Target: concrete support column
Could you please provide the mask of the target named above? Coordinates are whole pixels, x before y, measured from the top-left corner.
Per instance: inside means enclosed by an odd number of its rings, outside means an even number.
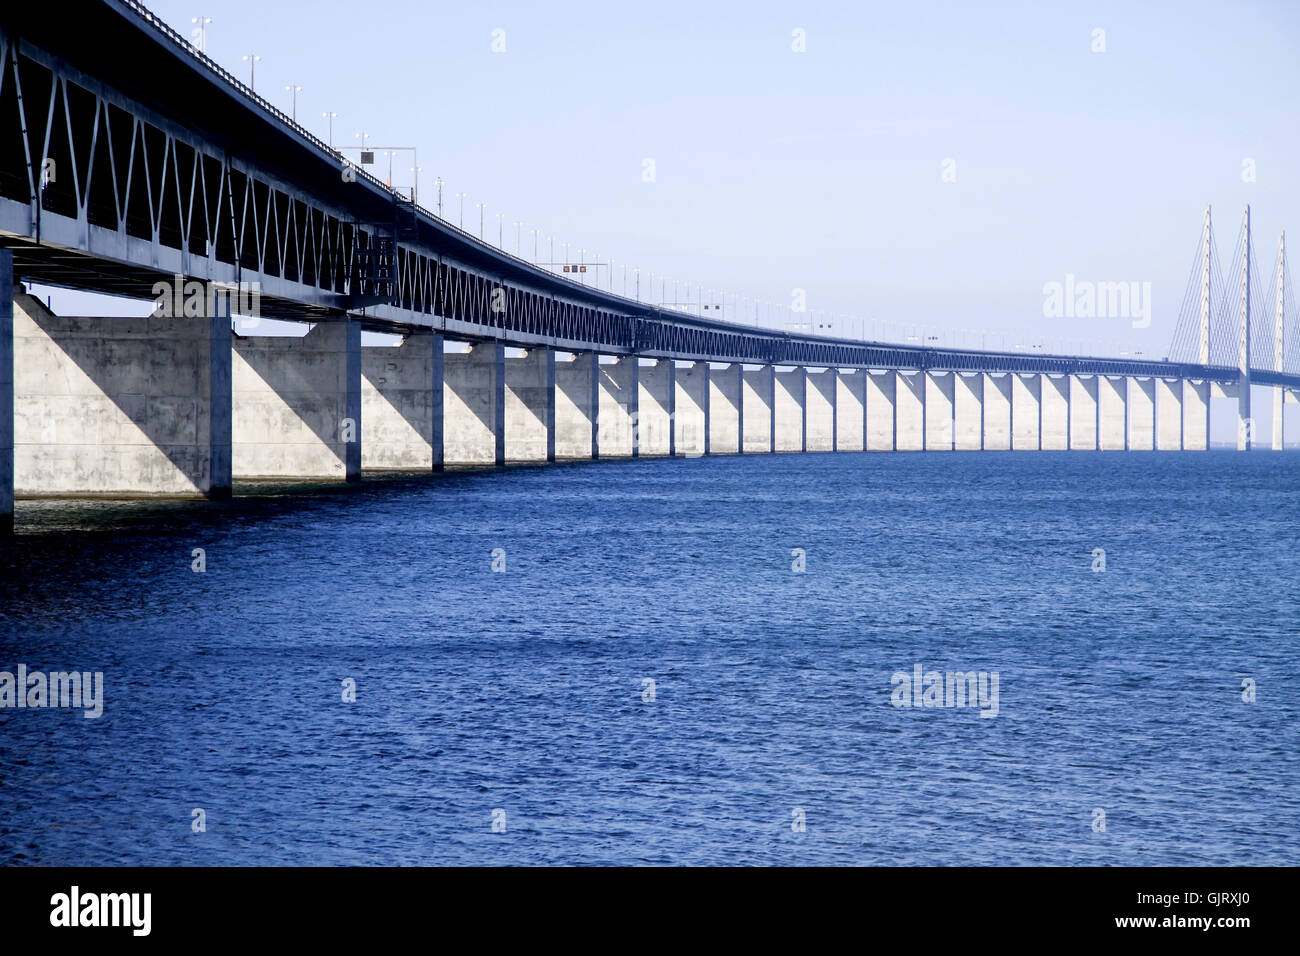
[[[1270,449],[1276,451],[1283,450],[1283,436],[1285,389],[1279,385],[1270,388],[1272,395],[1272,420]]]
[[[828,373],[834,377],[835,402],[835,451],[864,451],[866,447],[866,397],[865,393],[867,372],[863,369],[845,371],[833,369]]]
[[[676,394],[675,382],[676,378],[674,361],[670,359],[660,359],[654,365],[641,368],[639,376],[638,420],[639,450],[641,454],[659,456],[671,456],[674,448],[673,430]]]
[[[1099,397],[1098,406],[1099,423],[1099,450],[1114,450],[1127,449],[1127,400],[1126,379],[1106,376],[1098,376]]]
[[[1063,375],[1056,377],[1046,374],[1039,374],[1040,398],[1040,441],[1039,446],[1041,450],[1068,450],[1070,446],[1069,441],[1071,407],[1069,398],[1070,376]]]
[[[1211,401],[1207,403],[1207,434],[1209,431],[1210,410],[1215,399],[1226,400],[1238,399],[1239,383],[1235,382],[1212,382],[1210,386],[1210,397]],[[1237,426],[1237,450],[1243,450],[1244,435],[1241,422],[1238,415]]]
[[[1068,390],[1070,410],[1069,446],[1071,450],[1095,450],[1099,448],[1098,411],[1098,376],[1083,377],[1076,375],[1070,375]]]
[[[439,333],[417,333],[408,336],[396,347],[376,346],[361,349],[362,377],[362,417],[366,430],[361,449],[363,470],[436,470],[441,461],[435,461],[435,430],[438,434],[437,458],[441,458],[441,425],[443,336]]]
[[[744,409],[743,365],[735,364],[725,368],[713,370],[709,373],[709,454],[744,453],[743,423]]]
[[[556,357],[554,349],[545,349],[546,357],[545,361],[546,369],[546,428],[547,440],[546,459],[548,463],[556,462]]]
[[[596,353],[575,353],[568,360],[555,363],[555,454],[558,459],[590,459],[598,457],[599,357]]]
[[[895,449],[899,451],[920,451],[925,449],[925,428],[926,420],[925,397],[926,374],[920,371],[909,374],[897,370],[894,374],[895,386]]]
[[[361,324],[349,320],[344,323],[345,347],[345,387],[346,419],[355,423],[352,440],[344,440],[345,466],[345,480],[349,482],[360,482],[362,474],[362,439],[361,358]]]
[[[1252,450],[1257,439],[1254,433],[1254,424],[1252,408],[1252,386],[1250,381],[1249,370],[1243,370],[1241,379],[1238,384],[1236,393],[1238,401],[1238,436],[1237,447],[1238,451]]]
[[[1209,410],[1210,386],[1208,382],[1196,382],[1186,380],[1182,381],[1182,400],[1181,447],[1185,450],[1208,450],[1209,423],[1208,414]]]
[[[922,383],[924,389],[925,421],[924,441],[926,450],[952,450],[955,446],[954,433],[955,373],[943,372],[925,372]]]
[[[983,446],[985,450],[1010,450],[1012,446],[1012,424],[1013,374],[1009,373],[998,375],[983,373],[983,409],[984,427]]]
[[[640,366],[635,355],[620,357],[615,363],[600,365],[599,426],[598,448],[601,457],[639,457],[639,416]]]
[[[1154,446],[1158,450],[1178,450],[1183,446],[1182,423],[1182,389],[1180,380],[1153,379],[1155,402],[1154,410],[1155,424]]]
[[[0,248],[0,537],[13,532],[15,482],[14,477],[14,428],[15,424],[14,391],[14,353],[13,253],[11,249]]]
[[[543,346],[529,350],[522,356],[505,359],[504,419],[505,446],[504,453],[506,461],[533,462],[555,461],[555,400],[556,364],[554,351]]]
[[[675,453],[689,457],[697,457],[709,453],[710,369],[708,362],[696,362],[686,367],[675,371],[675,394],[674,441]]]
[[[444,439],[446,463],[454,465],[503,465],[505,461],[505,351],[503,343],[493,341],[474,344],[467,352],[444,354]]]
[[[867,371],[865,375],[866,401],[866,449],[873,451],[879,450],[888,451],[896,450],[897,427],[896,404],[896,372],[888,371],[878,373]]]
[[[1300,404],[1300,391],[1289,389],[1284,389],[1282,420],[1284,425],[1287,414],[1286,406],[1296,404]],[[1284,441],[1285,435],[1283,437],[1283,447],[1285,447]]]
[[[434,340],[430,343],[431,359],[429,386],[430,390],[431,448],[432,470],[441,473],[445,467],[445,338],[440,332],[430,336]]]
[[[769,364],[756,369],[744,370],[742,374],[742,395],[740,405],[743,451],[747,453],[770,453],[775,451],[775,368]]]
[[[360,325],[346,319],[317,323],[305,336],[236,338],[233,359],[233,463],[235,476],[255,478],[339,478],[357,482],[361,473],[362,405]]]
[[[983,449],[983,394],[984,378],[983,374],[967,375],[953,373],[953,417],[954,449],[978,451]]]
[[[671,359],[665,360],[668,379],[668,429],[669,455],[675,457],[677,453],[676,440],[677,390],[676,386],[677,372],[676,362]]]
[[[1127,450],[1153,450],[1155,446],[1155,379],[1141,379],[1134,377],[1126,377],[1127,398],[1126,405]]]
[[[807,371],[803,366],[779,372],[772,368],[772,448],[772,452],[802,452],[807,450]]]
[[[1011,375],[1012,395],[1011,405],[1012,421],[1012,450],[1040,450],[1041,446],[1040,416],[1041,412],[1041,384],[1040,376],[1036,374],[1025,375],[1017,373]]]
[[[169,318],[157,314],[145,318],[57,317],[30,294],[8,295],[4,300],[8,317],[0,320],[0,357],[1,392],[13,399],[0,398],[11,414],[0,411],[0,459],[13,462],[2,481],[7,502],[10,477],[17,495],[110,494],[229,497],[231,484],[231,337],[228,293],[212,292],[207,315]]]
[[[198,435],[200,459],[207,452],[208,466],[207,497],[213,500],[231,499],[233,488],[233,392],[234,344],[229,295],[214,295],[212,312],[207,318],[207,349],[208,367],[206,404],[202,392],[203,384],[199,384],[199,408],[206,412],[207,432],[200,426]],[[359,356],[356,375],[359,380]],[[358,421],[357,439],[360,434]]]
[[[837,450],[837,428],[838,374],[836,369],[819,369],[805,372],[804,430],[804,450],[808,452],[832,452]]]

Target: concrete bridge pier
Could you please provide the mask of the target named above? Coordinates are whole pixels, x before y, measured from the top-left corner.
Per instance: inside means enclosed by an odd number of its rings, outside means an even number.
[[[1013,373],[1002,374],[982,373],[983,419],[983,450],[1010,450],[1012,446],[1012,423]]]
[[[505,385],[506,371],[505,348],[499,340],[475,343],[465,352],[444,354],[443,396],[444,410],[443,434],[445,461],[447,465],[505,465]]]
[[[1182,380],[1155,378],[1153,382],[1155,396],[1154,407],[1154,445],[1157,450],[1180,450],[1183,446],[1182,421]]]
[[[504,399],[505,457],[507,461],[528,462],[553,462],[556,457],[555,433],[556,411],[556,364],[554,350],[543,347],[527,350],[523,356],[506,358]]]
[[[741,376],[742,389],[740,405],[742,453],[770,453],[776,451],[775,423],[776,419],[775,400],[775,368],[769,364],[753,369],[742,369]]]
[[[640,371],[638,358],[634,356],[620,356],[615,362],[599,365],[598,427],[597,452],[600,457],[639,457],[639,429]]]
[[[833,452],[838,450],[838,370],[832,369],[805,370],[804,382],[805,388],[804,419],[804,450],[810,452]]]
[[[1127,449],[1128,440],[1126,379],[1107,376],[1098,376],[1098,427],[1099,433],[1098,450],[1114,450]]]
[[[713,369],[709,374],[709,442],[710,454],[744,453],[744,365],[737,363],[721,369]]]
[[[894,451],[897,446],[897,418],[895,410],[897,384],[895,371],[872,372],[868,371],[865,377],[866,401],[866,450]]]
[[[710,367],[708,362],[695,362],[684,368],[675,370],[675,399],[673,425],[674,453],[693,458],[709,454],[710,410]]]
[[[1011,444],[1012,450],[1041,450],[1041,395],[1042,381],[1038,374],[1015,373],[1009,376],[1011,380],[1011,405],[1012,425]]]
[[[365,424],[364,440],[361,444],[362,470],[440,470],[443,463],[443,368],[444,336],[439,333],[417,333],[406,336],[398,346],[369,346],[361,348],[361,368],[362,420]]]
[[[1271,434],[1270,449],[1276,451],[1282,450],[1283,442],[1283,423],[1285,390],[1280,385],[1269,388],[1271,401]]]
[[[235,339],[233,357],[233,465],[236,478],[337,478],[359,482],[362,468],[362,364],[359,323],[344,318],[318,323],[303,337],[255,337]]]
[[[1153,450],[1155,446],[1155,380],[1150,378],[1141,378],[1129,376],[1125,378],[1126,388],[1126,450]]]
[[[1281,386],[1277,386],[1272,388],[1273,396],[1273,410],[1271,432],[1271,450],[1279,451],[1284,449],[1284,425],[1287,411],[1286,405],[1300,403],[1300,395],[1294,390]]]
[[[1068,440],[1068,447],[1072,450],[1099,450],[1099,414],[1098,393],[1099,385],[1098,376],[1069,375],[1068,380],[1067,393],[1070,405]]]
[[[808,377],[806,367],[797,367],[779,371],[772,367],[772,404],[771,408],[772,452],[802,452],[807,450],[807,399]]]
[[[1185,450],[1208,450],[1210,400],[1210,383],[1203,381],[1195,381],[1183,380],[1182,385],[1181,416],[1181,447]]]
[[[600,381],[599,355],[593,352],[573,353],[568,360],[555,362],[555,450],[557,459],[593,459],[598,457],[598,421]]]
[[[830,374],[834,375],[835,403],[835,451],[866,451],[866,379],[868,374],[865,369],[831,369]]]
[[[1281,412],[1278,417],[1280,428],[1284,433],[1284,424],[1287,417],[1287,405],[1300,404],[1300,390],[1288,389],[1283,390],[1283,396]],[[1284,445],[1284,436],[1279,436],[1279,451]]]
[[[672,456],[675,451],[674,423],[676,415],[676,367],[673,359],[660,359],[650,366],[642,367],[639,372],[638,421],[639,455]]]
[[[895,422],[894,451],[923,451],[925,446],[926,411],[925,400],[926,372],[913,372],[895,371],[893,375],[894,381],[894,396],[893,407]]]
[[[1039,375],[1040,402],[1039,411],[1039,446],[1041,450],[1056,451],[1069,450],[1069,439],[1072,411],[1069,395],[1071,375],[1054,376],[1045,373]]]
[[[11,249],[0,248],[0,535],[7,535],[13,532],[15,483],[14,478],[14,317],[13,280],[13,254]]]
[[[0,290],[5,307],[0,323],[0,515],[11,524],[13,497],[88,494],[228,497],[231,492],[231,328],[228,296],[214,289],[206,298],[202,315],[183,317],[106,318],[55,316],[33,296]],[[11,254],[5,251],[0,286],[12,282]]]
[[[954,372],[953,377],[953,450],[982,450],[984,433],[983,424],[984,409],[983,378],[981,374],[970,375]]]
[[[925,431],[923,436],[925,450],[953,450],[955,446],[955,374],[948,372],[927,372],[923,374]]]
[[[1238,450],[1244,450],[1244,428],[1239,416],[1238,394],[1239,390],[1237,383],[1223,382],[1212,382],[1209,386],[1209,395],[1210,403],[1215,399],[1230,401],[1237,407],[1237,444]]]

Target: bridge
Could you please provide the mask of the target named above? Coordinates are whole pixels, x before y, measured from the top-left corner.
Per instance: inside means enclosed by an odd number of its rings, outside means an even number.
[[[134,0],[10,5],[0,16],[0,525],[12,522],[14,496],[79,494],[228,496],[235,478],[360,479],[362,472],[565,459],[799,451],[1208,448],[1211,397],[1237,398],[1239,449],[1255,446],[1250,385],[1271,387],[1274,404],[1272,447],[1281,448],[1282,405],[1300,397],[1300,352],[1281,240],[1270,298],[1260,283],[1247,209],[1227,282],[1219,266],[1208,208],[1170,356],[1162,361],[925,347],[791,333],[705,318],[581,285],[481,241],[399,194],[273,107]],[[155,300],[147,319],[57,316],[26,291],[27,282]],[[312,325],[303,338],[239,335],[232,329],[232,310]],[[362,330],[400,334],[397,347],[362,347]]]

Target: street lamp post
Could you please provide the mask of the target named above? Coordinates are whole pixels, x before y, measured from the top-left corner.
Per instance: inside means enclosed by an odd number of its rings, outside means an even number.
[[[260,55],[252,54],[247,54],[242,57],[243,61],[248,62],[250,66],[250,90],[255,91],[255,64],[261,60]]]
[[[481,202],[476,204],[476,205],[480,212],[480,239],[484,239],[484,223],[485,209],[486,203]]]
[[[198,48],[200,53],[206,54],[206,25],[213,22],[212,18],[202,15],[191,18],[191,22],[197,25],[197,30],[192,32],[197,32],[199,39]]]
[[[296,99],[297,93],[302,91],[303,88],[299,85],[293,84],[285,86],[285,91],[292,93],[292,110],[291,117],[296,124]]]
[[[331,149],[333,148],[332,141],[332,120],[338,116],[338,112],[326,111],[321,114],[323,118],[327,118],[329,133],[328,144]]]
[[[443,218],[443,188],[444,182],[439,176],[436,181],[438,192],[437,206],[439,218]]]
[[[459,227],[463,232],[463,220],[464,198],[467,198],[468,193],[458,192],[457,196],[459,200]]]

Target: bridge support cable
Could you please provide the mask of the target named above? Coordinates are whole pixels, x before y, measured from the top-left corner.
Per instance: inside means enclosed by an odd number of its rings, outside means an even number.
[[[1278,251],[1269,285],[1272,295],[1271,361],[1268,367],[1280,374],[1287,370],[1287,350],[1295,331],[1288,327],[1294,303],[1290,277],[1286,259],[1285,232],[1281,232],[1278,241]],[[1284,442],[1284,419],[1288,389],[1275,383],[1272,387],[1272,410],[1271,447],[1275,450],[1282,450]]]
[[[1171,361],[1190,364],[1207,365],[1210,358],[1210,328],[1214,297],[1222,294],[1222,289],[1213,234],[1210,207],[1206,206],[1202,232],[1195,249],[1168,355]]]

